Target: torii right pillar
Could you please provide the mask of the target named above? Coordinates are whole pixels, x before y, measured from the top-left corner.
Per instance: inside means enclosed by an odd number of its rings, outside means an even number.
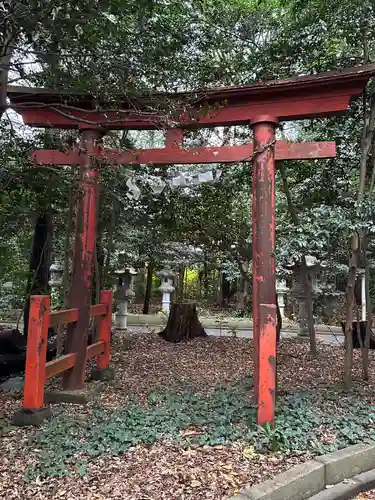
[[[254,370],[254,390],[258,408],[257,422],[261,425],[270,422],[274,422],[275,414],[276,368],[276,317],[275,288],[276,284],[275,275],[275,133],[278,121],[274,116],[262,115],[252,121],[254,153],[252,166],[253,170],[252,209],[252,225],[253,229],[252,246],[253,257],[252,261],[253,273],[253,340],[255,349]]]

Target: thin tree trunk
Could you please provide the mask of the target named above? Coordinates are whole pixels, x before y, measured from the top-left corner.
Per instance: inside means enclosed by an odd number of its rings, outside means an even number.
[[[344,374],[344,385],[347,389],[351,389],[352,383],[353,345],[352,330],[354,303],[354,288],[361,247],[365,235],[354,232],[352,238],[352,248],[349,263],[348,281],[346,293],[346,313],[345,336],[345,351]],[[375,121],[375,100],[374,93],[371,97],[371,105],[369,113],[366,109],[366,95],[364,95],[364,121],[361,145],[360,173],[358,197],[357,198],[359,208],[364,199],[367,174],[367,162],[370,149],[373,141]]]
[[[366,332],[364,344],[364,348],[362,353],[363,373],[363,379],[367,381],[369,378],[369,355],[370,341],[372,330],[372,308],[371,299],[369,291],[370,268],[367,250],[367,239],[364,240],[363,250],[365,269],[365,285],[366,307]]]
[[[150,303],[152,290],[153,267],[153,263],[149,262],[147,266],[147,272],[146,287],[144,299],[143,310],[143,314],[149,314]]]
[[[38,216],[35,227],[32,245],[29,267],[29,275],[27,284],[25,308],[24,309],[24,335],[27,340],[29,315],[30,309],[30,295],[45,295],[49,293],[49,270],[51,263],[52,220],[50,213],[44,212]]]
[[[277,315],[276,334],[276,340],[277,344],[279,344],[281,336],[282,324],[282,318],[278,302],[278,299],[277,294],[275,289],[275,295],[276,311]]]
[[[101,280],[101,286],[102,290],[105,287],[108,277],[111,259],[114,247],[114,230],[116,223],[117,207],[116,202],[114,199],[111,215],[110,225],[109,226],[107,236],[107,245],[105,261],[104,262],[102,275]]]
[[[222,301],[222,290],[221,288],[222,284],[221,275],[221,271],[219,268],[218,273],[218,278],[216,284],[217,285],[216,292],[216,299],[217,305],[221,305]]]
[[[225,273],[221,273],[221,307],[228,307],[229,305],[230,300],[231,296],[231,287],[230,283],[226,277]]]
[[[205,256],[204,264],[203,281],[204,299],[207,299],[209,291],[208,274],[208,264]]]
[[[353,348],[353,340],[352,333],[354,312],[354,290],[357,270],[359,251],[359,238],[357,233],[355,233],[356,237],[353,236],[352,245],[352,250],[349,264],[349,268],[346,292],[346,307],[345,330],[345,340],[344,344],[345,348],[344,369],[344,374],[343,379],[344,385],[347,390],[351,389],[352,385]]]
[[[248,282],[248,281],[243,278],[240,278],[239,280],[238,293],[237,291],[238,301],[238,309],[244,311],[245,311],[246,307],[247,300]]]
[[[69,308],[70,275],[71,253],[71,237],[73,230],[74,201],[74,191],[72,185],[69,194],[69,205],[67,214],[66,231],[64,242],[64,265],[62,283],[63,298],[64,310]],[[57,331],[56,348],[56,352],[59,357],[63,352],[64,334],[65,326],[60,324]]]
[[[3,45],[0,50],[0,119],[8,107],[7,102],[7,91],[9,70],[13,52],[12,43],[14,43],[14,39],[10,32],[6,32],[2,34],[4,40]]]

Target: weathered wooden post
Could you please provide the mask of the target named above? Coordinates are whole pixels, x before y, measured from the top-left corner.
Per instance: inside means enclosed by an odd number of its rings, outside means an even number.
[[[253,304],[255,321],[254,326],[254,340],[256,355],[255,391],[258,399],[258,425],[274,421],[275,413],[276,349],[275,261],[275,132],[278,121],[275,117],[266,115],[252,120],[254,150],[253,163],[253,169],[255,177],[255,187],[253,187],[253,206],[254,210],[253,217],[255,232],[253,236],[253,292],[255,296]]]
[[[99,193],[98,187],[99,177],[99,171],[96,164],[95,156],[98,151],[97,142],[101,140],[103,132],[97,129],[91,130],[82,130],[82,148],[85,152],[81,166],[81,186],[77,212],[76,230],[71,290],[69,301],[69,307],[79,309],[79,319],[77,323],[68,325],[65,353],[76,353],[76,362],[73,368],[65,373],[63,377],[63,388],[67,390],[83,389],[84,383],[89,322],[89,310],[91,303],[91,293],[93,273],[93,263],[96,240],[96,231],[97,205]]]
[[[30,296],[30,305],[27,350],[26,354],[25,373],[23,408],[17,411],[12,418],[15,425],[39,425],[46,418],[50,417],[52,414],[50,407],[44,407],[44,387],[46,375],[46,361],[50,307],[50,296]]]

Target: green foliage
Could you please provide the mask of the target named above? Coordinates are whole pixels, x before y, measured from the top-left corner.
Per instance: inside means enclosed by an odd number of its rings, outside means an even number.
[[[42,86],[89,91],[109,99],[115,107],[118,93],[132,102],[154,90],[178,90],[196,87],[242,83],[335,69],[375,60],[373,37],[375,22],[374,5],[368,0],[338,0],[333,10],[328,2],[293,0],[225,0],[114,1],[80,0],[76,1],[14,0],[3,7],[5,23],[0,39],[0,66],[12,71],[0,70],[0,89],[5,88],[8,78]],[[204,250],[205,260],[213,267],[220,267],[231,280],[248,280],[251,251],[250,185],[252,172],[249,163],[225,169],[219,183],[199,186],[190,190],[167,190],[156,196],[147,184],[146,177],[152,173],[165,180],[173,174],[170,167],[139,166],[132,168],[103,168],[99,229],[100,242],[106,253],[110,247],[125,252],[129,260],[153,261],[156,268],[164,255],[165,243],[178,242],[183,246],[194,245]],[[356,207],[363,108],[360,100],[344,117],[310,120],[297,125],[283,127],[282,134],[301,140],[335,140],[338,148],[338,158],[325,161],[287,162],[287,172],[292,199],[299,216],[298,228],[291,222],[281,181],[277,178],[277,257],[279,266],[308,253],[337,265],[347,261],[348,237],[352,231],[359,228],[374,232],[374,201]],[[2,234],[0,249],[3,265],[0,280],[15,282],[20,290],[24,285],[33,216],[43,207],[52,205],[55,225],[54,250],[61,255],[66,225],[67,187],[66,173],[60,177],[53,170],[39,169],[31,175],[27,156],[30,149],[48,141],[35,137],[21,140],[22,131],[2,132],[0,173],[2,189],[0,211]],[[125,182],[131,173],[142,188],[142,198],[136,202],[127,200]],[[116,147],[132,147],[132,136],[113,134],[106,140]],[[236,128],[236,137],[247,143],[251,141],[249,127]],[[144,131],[145,143],[151,145],[153,134]],[[166,102],[155,102],[153,107],[164,106]],[[117,258],[110,259],[110,272]],[[37,61],[36,65],[29,65],[29,59]]]
[[[314,454],[327,452],[352,444],[375,439],[375,408],[355,398],[336,392],[327,392],[325,397],[308,394],[296,394],[279,401],[277,411],[277,425],[274,429],[268,425],[261,427],[256,424],[256,409],[249,404],[248,397],[252,382],[248,377],[240,383],[217,389],[210,394],[197,394],[187,391],[178,394],[155,392],[149,394],[146,407],[134,402],[126,407],[109,411],[96,408],[87,420],[76,417],[56,417],[34,435],[29,444],[30,448],[40,450],[38,467],[27,472],[29,479],[38,475],[43,477],[64,475],[73,472],[84,474],[89,461],[103,455],[116,455],[124,453],[134,445],[148,446],[159,440],[167,439],[184,448],[206,445],[223,445],[235,442],[241,442],[253,446],[260,454],[278,451],[299,454],[309,451]]]

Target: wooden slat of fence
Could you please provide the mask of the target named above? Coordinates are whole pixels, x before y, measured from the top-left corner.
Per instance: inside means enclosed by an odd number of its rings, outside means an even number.
[[[79,310],[77,309],[69,309],[67,310],[57,311],[50,313],[49,323],[49,327],[57,326],[65,324],[72,323],[78,321],[79,314]]]
[[[45,378],[46,380],[73,367],[75,363],[76,359],[76,353],[71,353],[46,363],[46,374]]]
[[[103,353],[105,349],[105,342],[103,341],[99,341],[87,347],[87,358],[89,359],[93,357],[97,356]]]
[[[90,313],[89,311],[90,317],[96,317],[105,315],[107,312],[107,308],[108,308],[107,304],[98,304],[90,307]]]

